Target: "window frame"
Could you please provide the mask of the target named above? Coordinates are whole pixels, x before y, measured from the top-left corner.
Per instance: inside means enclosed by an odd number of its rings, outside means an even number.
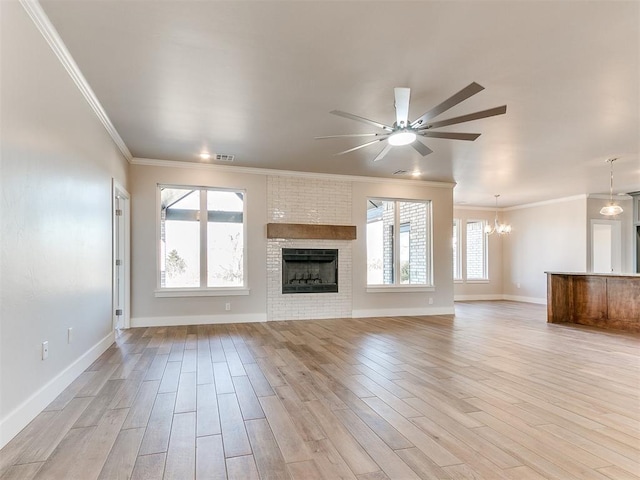
[[[464,224],[465,222],[464,236],[465,234],[464,245],[464,271],[462,272],[464,276],[464,282],[472,284],[475,283],[489,283],[490,279],[489,278],[488,246],[488,234],[484,231],[487,224],[487,220],[479,218],[466,218]],[[483,278],[474,278],[470,279],[468,275],[468,252],[469,244],[467,232],[468,232],[468,223],[480,223],[482,235],[482,252]]]
[[[393,261],[394,265],[393,284],[368,284],[368,271],[365,273],[366,293],[387,292],[430,292],[435,291],[433,268],[433,214],[432,210],[433,204],[432,200],[426,199],[398,198],[382,197],[366,197],[366,204],[373,203],[379,201],[394,202],[394,222],[392,226],[393,234]],[[400,263],[400,237],[402,224],[400,220],[400,210],[399,203],[418,203],[425,204],[425,220],[426,236],[425,255],[427,283],[419,284],[406,284],[401,283]],[[368,264],[368,251],[365,250],[366,264]],[[365,240],[367,233],[367,229],[365,226]],[[366,226],[368,222],[365,215]]]
[[[156,187],[156,203],[155,207],[156,227],[155,233],[156,249],[156,287],[154,291],[154,297],[189,297],[212,296],[228,296],[249,295],[250,291],[248,280],[247,193],[247,190],[240,188],[218,187],[213,186],[158,183]],[[162,227],[162,217],[161,188],[191,189],[200,191],[200,283],[200,287],[161,287],[162,241],[161,235]],[[221,287],[207,287],[207,268],[208,246],[207,237],[208,221],[207,196],[202,194],[203,191],[210,191],[242,193],[243,197],[243,229],[243,284],[239,286]],[[203,211],[207,213],[203,215]]]

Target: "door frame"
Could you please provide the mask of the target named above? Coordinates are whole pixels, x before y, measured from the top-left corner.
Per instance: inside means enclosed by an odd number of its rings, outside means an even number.
[[[116,314],[116,294],[118,289],[116,262],[118,250],[118,246],[122,249],[121,254],[123,266],[121,281],[124,283],[123,290],[124,299],[123,303],[122,328],[126,329],[130,328],[130,228],[130,195],[124,187],[116,180],[112,178],[112,329],[115,330],[118,323],[118,317]],[[119,238],[117,224],[118,220],[117,209],[119,202],[121,213],[123,231]]]
[[[622,220],[596,219],[590,219],[589,236],[589,243],[590,247],[589,258],[589,271],[593,273],[594,263],[594,240],[593,235],[594,225],[606,225],[611,226],[612,237],[611,242],[612,255],[611,264],[614,269],[613,273],[622,273]],[[615,270],[616,265],[619,269]]]

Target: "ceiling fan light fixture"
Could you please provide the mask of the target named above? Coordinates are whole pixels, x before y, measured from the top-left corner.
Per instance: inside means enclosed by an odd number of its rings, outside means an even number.
[[[417,137],[415,133],[406,129],[402,129],[395,132],[391,134],[388,138],[388,143],[393,146],[401,146],[408,145],[414,142]]]

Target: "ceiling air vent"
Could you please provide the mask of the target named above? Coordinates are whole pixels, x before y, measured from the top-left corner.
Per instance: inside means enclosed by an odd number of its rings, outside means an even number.
[[[405,175],[409,173],[405,170],[398,170],[394,172],[393,171],[393,175]]]
[[[235,157],[234,155],[226,154],[216,154],[215,156],[215,160],[218,161],[229,162],[233,162]]]

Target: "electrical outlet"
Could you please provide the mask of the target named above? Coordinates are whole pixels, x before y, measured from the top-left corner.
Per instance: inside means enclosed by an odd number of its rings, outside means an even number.
[[[522,288],[521,287],[520,283],[518,283],[516,284],[517,288],[518,289]]]
[[[432,305],[434,302],[433,297],[429,297],[428,302],[429,305]]]
[[[71,328],[68,328],[68,344],[71,344],[73,340],[73,328],[69,327]]]
[[[225,309],[226,311],[230,311],[231,309],[231,303],[229,302],[228,301],[225,305]]]
[[[44,341],[43,343],[42,341],[42,360],[46,360],[48,358],[49,352],[49,346],[48,341]]]

